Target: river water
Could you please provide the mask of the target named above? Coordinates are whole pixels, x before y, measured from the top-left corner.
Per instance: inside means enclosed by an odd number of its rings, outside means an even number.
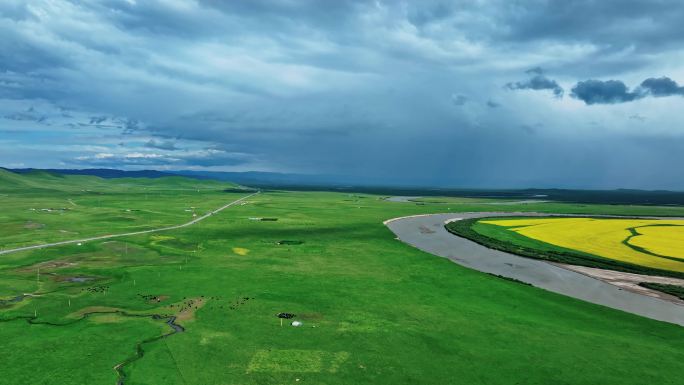
[[[480,271],[516,279],[550,291],[650,318],[684,326],[684,307],[670,302],[625,290],[597,279],[586,276],[540,260],[531,259],[488,248],[448,232],[444,226],[447,221],[480,217],[503,216],[546,216],[550,214],[526,213],[502,213],[480,212],[425,215],[393,219],[385,222],[388,227],[401,241],[432,254],[447,258],[460,265]]]

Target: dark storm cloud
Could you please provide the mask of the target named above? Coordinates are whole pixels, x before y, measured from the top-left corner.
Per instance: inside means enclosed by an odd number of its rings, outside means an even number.
[[[629,0],[588,0],[556,1],[534,0],[522,4],[508,2],[499,21],[512,28],[503,31],[512,39],[529,39],[546,40],[553,39],[583,41],[601,41],[609,43],[613,47],[636,45],[637,49],[652,51],[660,47],[680,41],[684,36],[684,31],[678,26],[684,15],[684,10],[678,0],[661,0],[651,1]]]
[[[526,71],[526,73],[533,75],[529,80],[514,82],[505,84],[507,88],[513,90],[551,90],[555,97],[561,98],[564,92],[563,88],[554,80],[547,78],[540,67],[536,67]]]
[[[598,104],[613,104],[629,102],[644,98],[649,96],[658,97],[663,97],[679,95],[684,97],[684,87],[680,87],[678,83],[668,77],[662,77],[658,78],[648,78],[632,91],[630,91],[623,81],[615,80],[610,80],[606,81],[596,80],[579,81],[572,89],[571,97],[584,101],[587,105]]]
[[[663,72],[676,77],[670,66],[682,57],[684,6],[675,0],[534,1],[383,1],[367,0],[313,1],[108,0],[75,2],[64,0],[0,1],[0,129],[4,133],[0,139],[0,162],[23,162],[30,166],[54,167],[56,162],[95,167],[194,167],[214,169],[248,169],[358,175],[372,181],[401,169],[406,182],[464,185],[518,185],[568,181],[593,185],[621,182],[624,164],[637,150],[655,166],[684,160],[674,151],[658,151],[663,142],[653,139],[640,148],[630,141],[634,125],[644,126],[618,104],[642,97],[654,97],[653,103],[676,103],[678,98],[654,98],[681,94],[681,87],[673,80],[649,77]],[[679,138],[676,108],[651,111],[640,104],[654,128],[648,134]],[[573,101],[561,98],[564,86],[585,79],[648,79],[640,84],[578,82],[572,96],[589,104],[610,104],[611,114],[597,107],[563,108]],[[570,144],[567,139],[592,121],[616,128],[605,139],[593,128]],[[502,83],[509,89],[542,91],[557,96],[556,100],[502,90]],[[652,183],[651,175],[635,175],[629,181]],[[597,143],[611,142],[611,160]],[[59,130],[48,131],[45,123],[59,122]],[[99,138],[104,130],[112,137],[106,141]]]
[[[614,80],[603,81],[599,80],[587,80],[578,82],[571,90],[571,96],[583,101],[588,105],[597,104],[611,104],[629,102],[644,96],[637,92],[630,92],[627,87],[622,81]]]
[[[640,86],[643,91],[646,92],[655,97],[663,97],[668,96],[679,95],[684,96],[684,87],[679,86],[677,82],[667,77],[661,77],[659,78],[649,78],[643,81]]]

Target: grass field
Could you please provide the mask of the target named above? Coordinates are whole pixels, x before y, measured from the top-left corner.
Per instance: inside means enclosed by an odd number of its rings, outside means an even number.
[[[681,236],[684,228],[684,220],[609,219],[599,218],[516,218],[518,219],[484,220],[478,222],[484,225],[491,225],[503,227],[507,230],[535,240],[568,249],[576,250],[596,256],[651,268],[679,272],[684,272],[684,240]]]
[[[35,172],[24,175],[19,175],[0,169],[0,197],[2,204],[0,215],[1,248],[11,248],[33,244],[80,238],[87,236],[149,229],[191,220],[194,212],[199,215],[218,207],[227,201],[222,189],[233,189],[235,185],[210,181],[203,181],[177,177],[158,179],[136,179],[126,178],[109,180],[87,176],[66,176]]]
[[[318,192],[270,192],[261,194],[193,226],[172,231],[2,255],[0,269],[0,337],[5,342],[0,384],[115,384],[118,378],[114,366],[124,362],[125,384],[361,384],[382,383],[405,384],[608,384],[681,384],[683,328],[582,302],[461,267],[396,241],[381,221],[398,216],[445,211],[444,203],[393,203],[374,195]],[[0,229],[0,243],[4,248],[67,238],[61,230],[78,233],[78,237],[186,222],[192,214],[185,209],[191,205],[204,212],[247,194],[225,193],[226,184],[189,180],[102,180],[90,177],[48,180],[33,186],[12,174],[0,183],[3,223]],[[537,203],[522,205],[504,205],[496,209],[595,214],[682,214],[682,208]],[[492,211],[488,202],[462,201],[450,211]],[[164,321],[151,315],[172,316],[186,331],[157,339],[173,330]],[[294,312],[302,327],[280,326],[279,312]],[[36,213],[29,208],[68,207],[70,198],[80,208],[58,213]],[[150,184],[157,185],[154,198],[144,199]],[[23,293],[35,295],[15,302],[9,300]],[[278,218],[274,221],[259,221],[252,218]]]

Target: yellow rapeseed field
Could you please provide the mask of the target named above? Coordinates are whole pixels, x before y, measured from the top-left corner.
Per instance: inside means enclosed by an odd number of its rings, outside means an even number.
[[[510,230],[527,237],[565,248],[572,249],[603,257],[649,267],[680,272],[684,272],[684,220],[617,219],[573,218],[526,218],[521,219],[486,220],[481,222],[510,228]],[[639,233],[628,241],[630,245],[636,246],[658,255],[681,259],[680,261],[665,258],[638,251],[622,242],[632,235],[629,228],[633,228]]]
[[[684,259],[684,227],[680,226],[650,226],[636,229],[640,235],[630,239],[630,244],[643,248],[655,254]]]

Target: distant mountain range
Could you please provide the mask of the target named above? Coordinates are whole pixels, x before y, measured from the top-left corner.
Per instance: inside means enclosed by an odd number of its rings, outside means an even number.
[[[198,179],[210,179],[233,182],[243,184],[291,184],[295,185],[304,184],[318,185],[323,184],[336,184],[336,177],[315,175],[292,174],[265,172],[220,172],[183,170],[173,171],[143,170],[132,171],[113,169],[44,169],[22,168],[20,169],[6,169],[15,173],[24,174],[39,171],[65,175],[90,175],[108,179],[113,178],[157,178],[173,176],[183,176]]]
[[[129,171],[113,169],[45,169],[24,168],[20,169],[6,169],[19,174],[27,174],[37,171],[41,171],[58,174],[67,175],[90,175],[108,179],[129,177],[136,178],[156,178],[172,176],[177,176],[177,174],[153,170]]]
[[[104,178],[155,178],[180,176],[204,180],[215,180],[231,182],[246,186],[277,189],[335,191],[370,193],[386,195],[425,196],[449,196],[510,199],[523,200],[540,200],[587,203],[659,205],[684,205],[684,192],[672,191],[654,191],[623,189],[613,190],[534,189],[469,189],[399,186],[388,183],[383,186],[381,182],[369,183],[357,178],[315,175],[262,172],[221,172],[181,170],[177,171],[167,171],[147,170],[129,171],[113,169],[28,169],[6,169],[15,173],[24,174],[37,171],[65,175],[89,175]]]

